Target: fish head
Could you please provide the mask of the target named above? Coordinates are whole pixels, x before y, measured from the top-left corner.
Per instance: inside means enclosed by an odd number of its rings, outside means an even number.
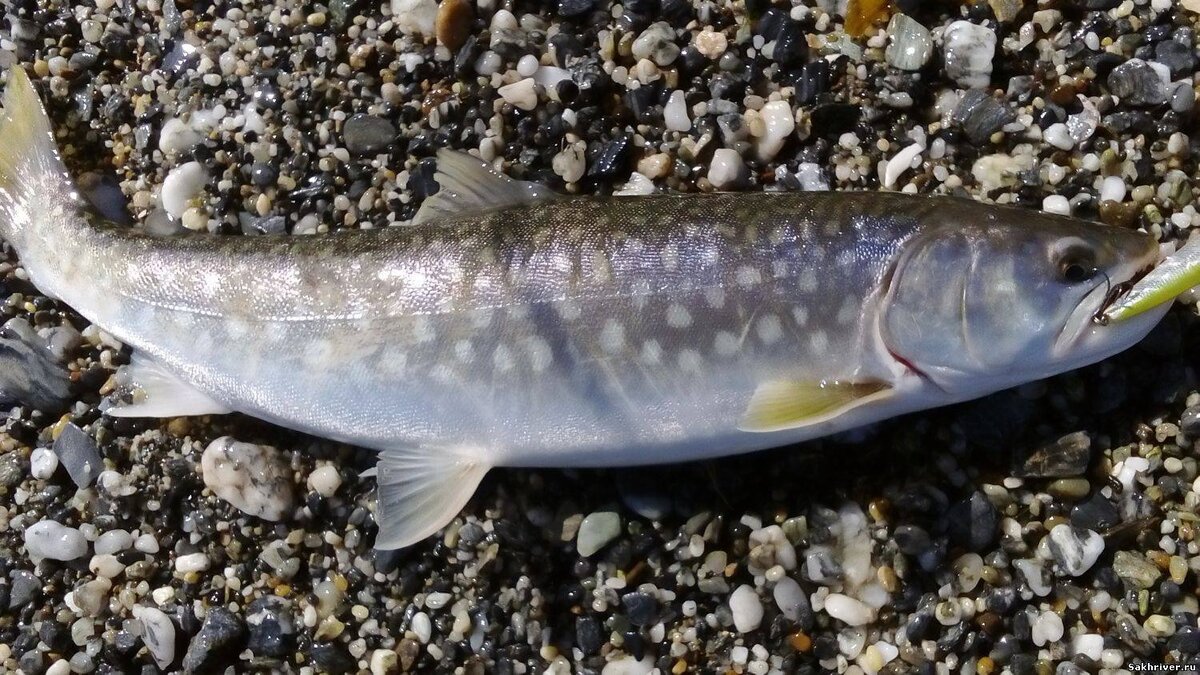
[[[1149,312],[1126,323],[1103,325],[1095,320],[1116,289],[1149,268],[1159,258],[1156,240],[1142,233],[1011,208],[976,208],[972,210],[949,209],[944,219],[907,242],[891,272],[881,305],[880,334],[889,352],[947,391],[967,397],[1046,377],[1101,360],[1138,342],[1157,322],[1165,310]]]

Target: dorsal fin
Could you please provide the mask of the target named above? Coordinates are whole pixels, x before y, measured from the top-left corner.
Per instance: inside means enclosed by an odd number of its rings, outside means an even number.
[[[437,193],[425,199],[411,224],[424,224],[439,218],[447,218],[496,210],[502,208],[531,203],[557,197],[556,193],[541,184],[514,180],[496,171],[485,162],[466,153],[443,148],[438,151],[435,178],[440,187]]]

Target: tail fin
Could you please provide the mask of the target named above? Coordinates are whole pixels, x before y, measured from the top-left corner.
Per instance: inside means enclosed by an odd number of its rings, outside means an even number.
[[[46,204],[51,197],[63,200],[74,188],[56,148],[49,121],[44,108],[31,82],[22,67],[18,65],[10,69],[3,99],[3,110],[0,114],[0,232],[10,239],[21,230],[41,203]]]

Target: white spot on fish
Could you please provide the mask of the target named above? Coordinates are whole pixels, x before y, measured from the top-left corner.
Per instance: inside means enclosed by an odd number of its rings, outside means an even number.
[[[660,253],[661,263],[664,269],[668,271],[673,271],[677,269],[679,263],[677,246],[673,242],[665,245]]]
[[[737,336],[727,331],[721,331],[717,333],[714,342],[714,349],[717,354],[723,356],[730,356],[737,353],[740,349],[740,341]]]
[[[239,317],[231,316],[225,320],[225,331],[227,336],[230,340],[237,341],[247,337],[250,333],[250,323]]]
[[[761,273],[757,268],[747,265],[738,268],[736,272],[736,279],[738,284],[745,287],[750,287],[761,283],[762,279]]]
[[[455,374],[453,369],[449,366],[445,364],[438,364],[429,370],[429,374],[432,379],[444,383],[448,382],[454,379]]]
[[[642,347],[641,358],[644,363],[648,365],[657,365],[661,363],[662,351],[661,347],[656,340],[651,339],[644,342]]]
[[[506,372],[512,370],[515,364],[511,351],[504,345],[498,345],[493,353],[493,366],[499,372]]]
[[[789,272],[789,264],[785,261],[777,260],[772,263],[772,270],[774,278],[779,279],[788,276]]]
[[[807,268],[801,273],[797,282],[799,290],[805,293],[812,293],[818,288],[817,271],[811,268]]]
[[[625,343],[625,334],[623,325],[615,319],[609,319],[604,325],[599,336],[599,342],[601,347],[606,353],[613,354],[619,353],[623,350]]]
[[[666,317],[667,324],[672,328],[683,329],[690,327],[692,323],[692,317],[686,308],[679,304],[675,303],[671,303],[667,308]]]
[[[536,336],[532,336],[526,340],[526,347],[530,361],[531,368],[536,372],[540,372],[549,367],[553,360],[553,355],[549,345],[543,338]]]
[[[719,287],[706,288],[704,292],[705,299],[708,305],[714,309],[719,309],[723,307],[726,301],[724,288]]]
[[[861,307],[859,302],[853,297],[847,297],[843,302],[837,314],[836,319],[839,324],[848,325],[855,321],[861,314]]]
[[[431,341],[435,338],[435,333],[428,317],[421,315],[412,316],[411,327],[413,341],[417,343],[425,343]]]
[[[380,357],[378,361],[378,366],[381,374],[397,377],[401,377],[405,375],[407,367],[407,354],[404,350],[397,347],[388,347],[381,351]]]
[[[761,340],[768,345],[773,344],[778,341],[783,337],[783,331],[781,323],[777,315],[771,314],[767,314],[758,320],[757,325],[757,332]]]
[[[823,331],[816,331],[809,336],[810,346],[814,354],[823,354],[827,350],[828,344],[828,339],[826,333]]]
[[[795,306],[792,311],[794,321],[798,326],[802,327],[807,323],[808,317],[808,311],[806,307],[802,306]]]
[[[697,373],[702,369],[703,360],[700,354],[696,351],[692,349],[682,349],[678,356],[678,364],[680,369],[685,372],[692,373]]]
[[[644,279],[639,279],[633,283],[632,290],[632,303],[635,310],[643,310],[647,304],[652,293],[649,280]]]
[[[472,326],[477,329],[487,328],[492,323],[494,312],[491,308],[482,308],[474,311],[471,318]]]
[[[474,359],[475,355],[473,345],[469,339],[463,339],[456,342],[454,349],[457,359],[464,363],[471,363]]]
[[[557,309],[560,316],[564,321],[571,322],[577,320],[581,315],[581,310],[578,304],[574,300],[561,300],[557,305]]]
[[[327,367],[330,363],[335,353],[335,348],[331,341],[323,339],[316,339],[309,343],[305,349],[305,361],[306,365],[312,368],[320,368]]]

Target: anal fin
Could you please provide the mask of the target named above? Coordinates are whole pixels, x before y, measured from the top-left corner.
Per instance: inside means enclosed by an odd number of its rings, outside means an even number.
[[[118,370],[118,396],[111,399],[114,403],[103,412],[114,417],[173,417],[231,413],[230,409],[167,371],[147,357],[135,353],[130,364]]]
[[[454,453],[443,448],[417,447],[382,452],[377,463],[377,501],[376,520],[379,528],[375,548],[385,550],[403,548],[429,537],[450,522],[467,503],[490,466],[477,458]]]
[[[857,407],[889,397],[893,390],[890,384],[875,380],[860,381],[828,380],[812,381],[774,380],[760,384],[755,391],[739,424],[739,429],[750,432],[768,432],[799,428],[831,420]]]

